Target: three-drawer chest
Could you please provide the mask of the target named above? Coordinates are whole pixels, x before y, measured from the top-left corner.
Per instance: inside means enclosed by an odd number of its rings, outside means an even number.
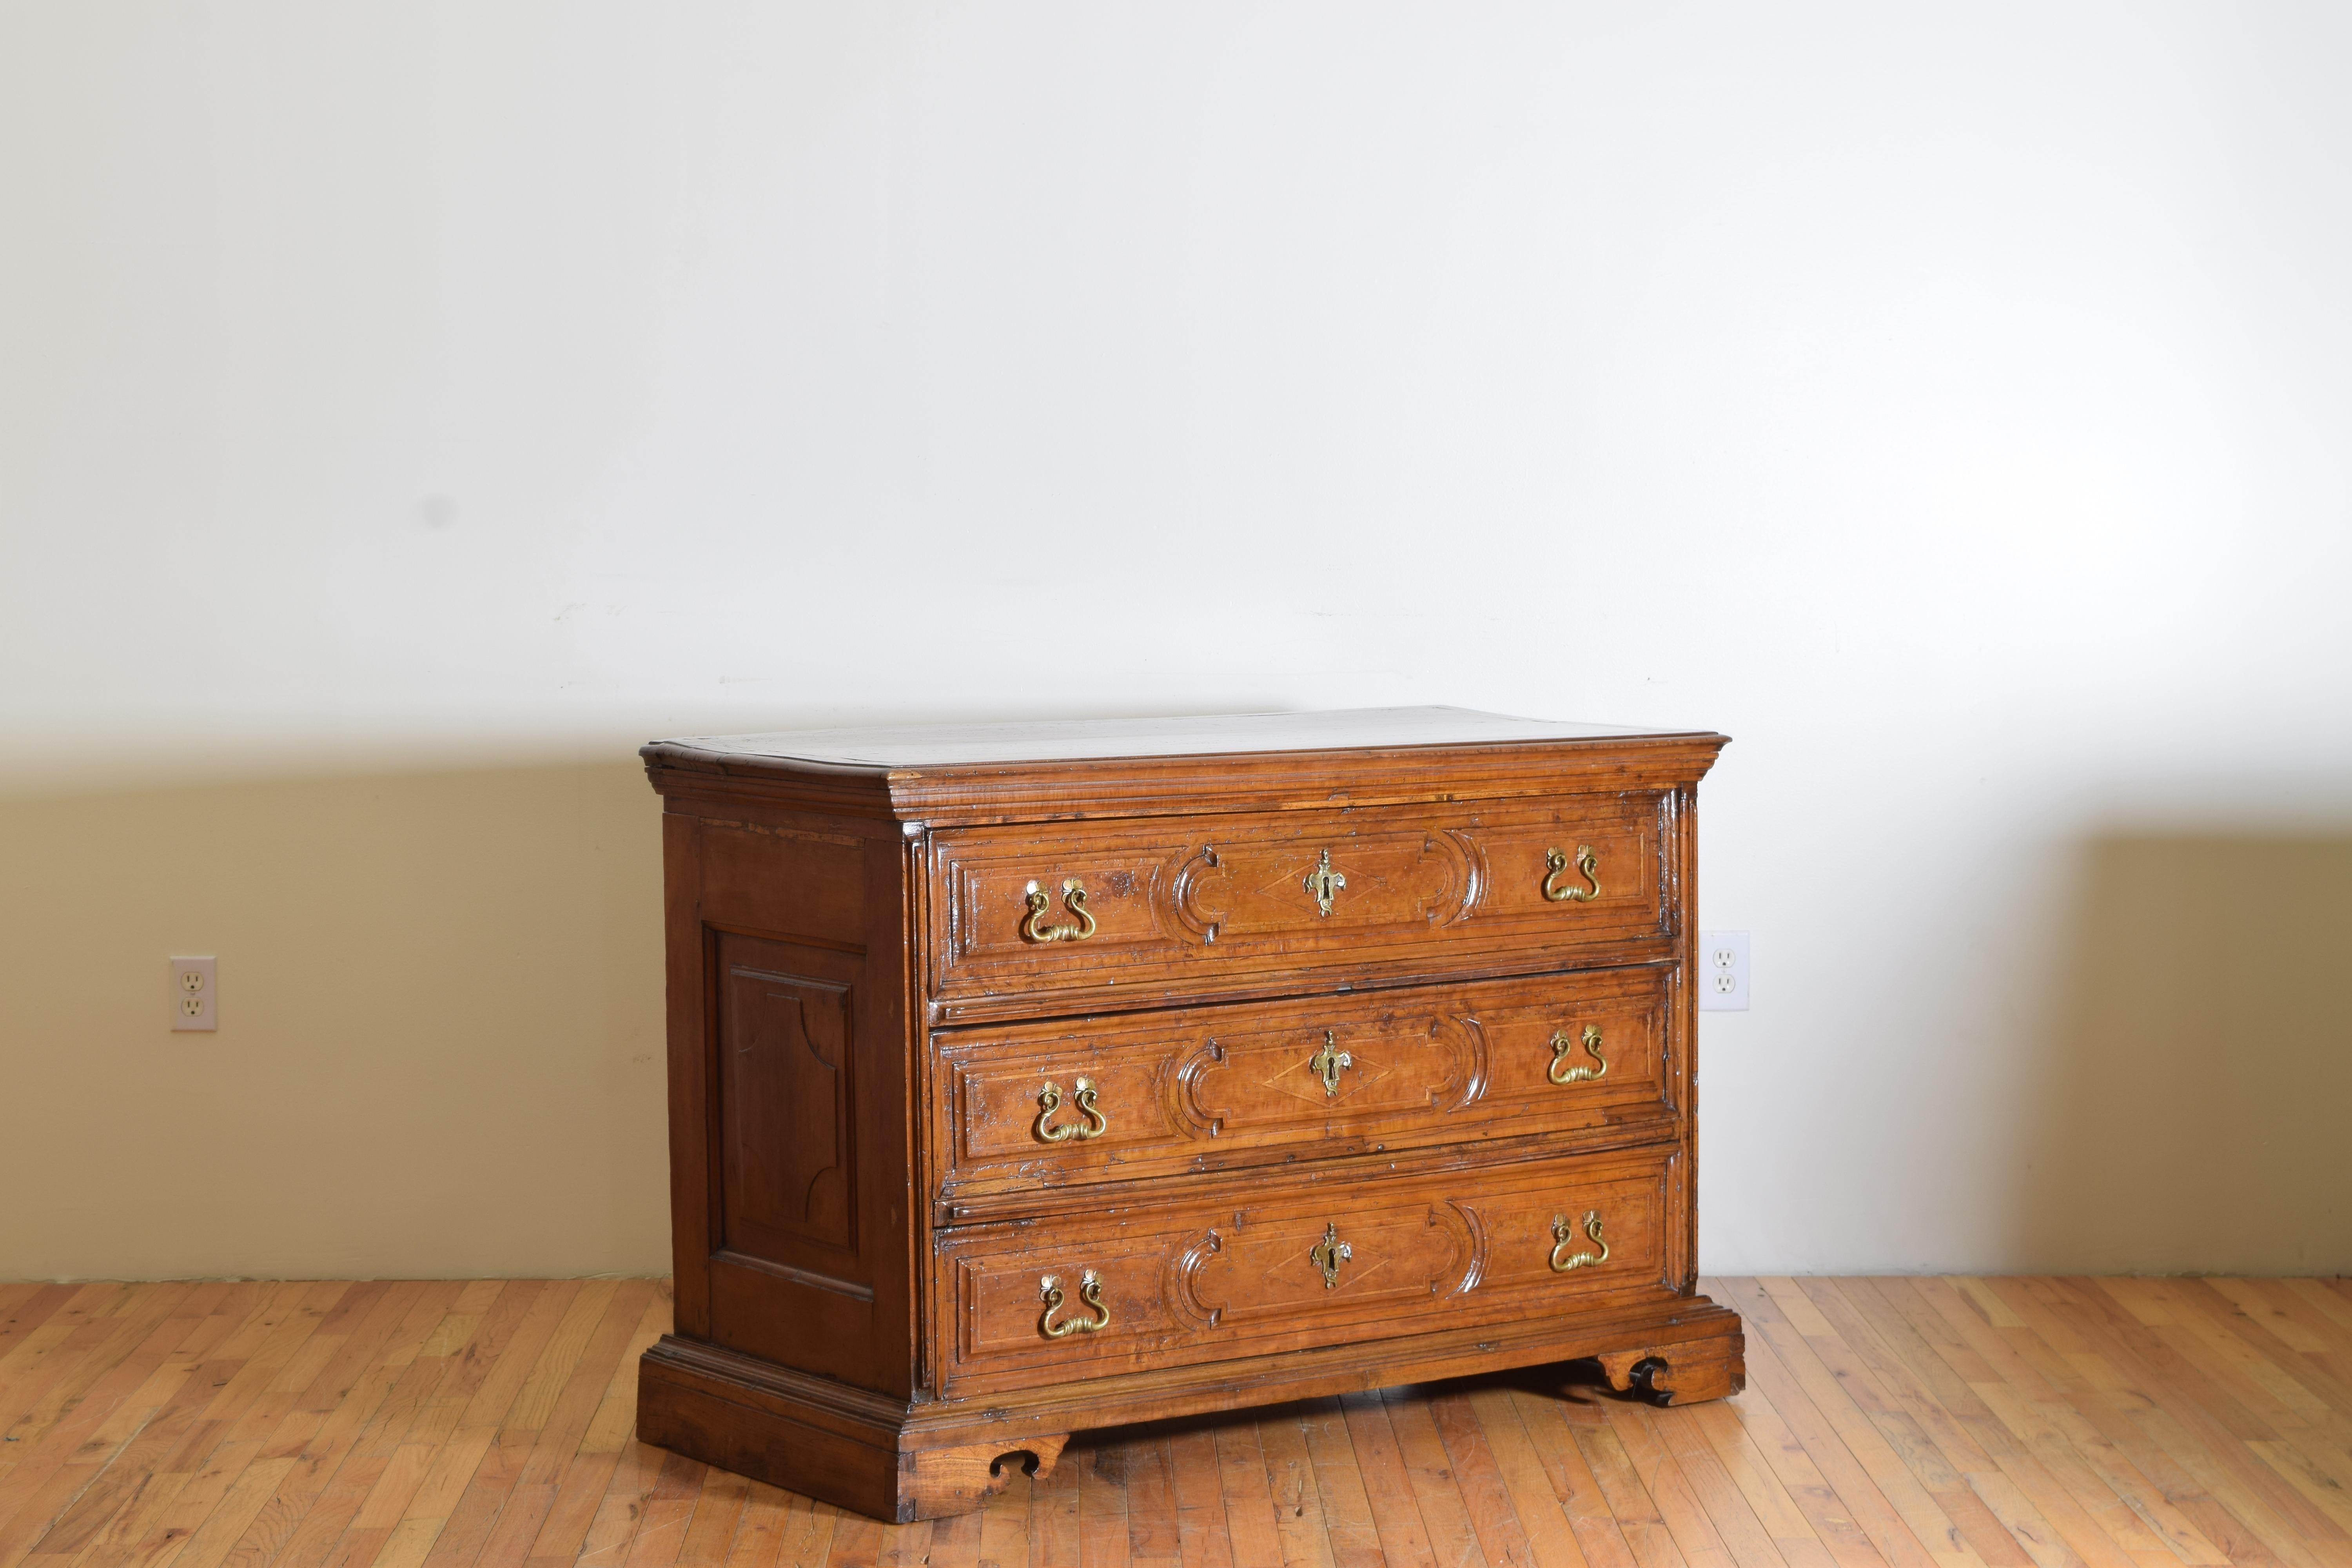
[[[1423,708],[1302,714],[797,732],[659,742],[642,753],[665,804],[668,1064],[677,1327],[644,1356],[638,1422],[644,1440],[883,1520],[907,1521],[974,1509],[1018,1467],[1050,1468],[1073,1430],[1514,1367],[1587,1360],[1618,1390],[1677,1402],[1735,1393],[1744,1378],[1739,1319],[1695,1292],[1694,791],[1725,739]]]

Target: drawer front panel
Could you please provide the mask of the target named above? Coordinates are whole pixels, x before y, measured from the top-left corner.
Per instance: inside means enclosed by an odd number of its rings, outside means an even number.
[[[1459,955],[1562,949],[1672,934],[1669,869],[1661,853],[1672,795],[1632,793],[1481,807],[1419,805],[1091,824],[1054,830],[1033,826],[942,832],[936,842],[935,985],[941,997],[1002,990],[1062,991],[1143,983],[1204,986],[1252,973],[1425,956],[1444,948]]]
[[[1337,1184],[1327,1189],[1295,1180],[1259,1204],[1135,1203],[1057,1219],[948,1232],[941,1244],[942,1289],[952,1292],[948,1393],[969,1393],[1039,1377],[1100,1375],[1309,1345],[1339,1343],[1670,1295],[1666,1210],[1672,1149],[1554,1160]]]
[[[1650,965],[1474,984],[940,1033],[936,1037],[938,1124],[947,1128],[937,1189],[943,1200],[1074,1183],[1111,1181],[1528,1133],[1654,1124],[1664,1137],[1674,1116],[1666,1090],[1672,967]]]

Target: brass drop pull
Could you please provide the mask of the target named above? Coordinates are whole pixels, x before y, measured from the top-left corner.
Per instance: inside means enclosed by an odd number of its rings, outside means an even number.
[[[1597,1211],[1586,1211],[1581,1221],[1583,1234],[1599,1247],[1598,1252],[1580,1251],[1563,1257],[1563,1251],[1572,1243],[1574,1233],[1564,1215],[1554,1215],[1552,1224],[1555,1245],[1549,1255],[1549,1268],[1557,1273],[1606,1262],[1611,1251],[1602,1233],[1602,1225]]]
[[[1326,848],[1321,851],[1318,867],[1308,873],[1303,883],[1305,889],[1316,899],[1319,915],[1326,918],[1332,912],[1334,893],[1346,888],[1346,877],[1331,868],[1330,850]]]
[[[1309,1250],[1309,1259],[1321,1271],[1327,1290],[1336,1287],[1339,1264],[1352,1258],[1352,1248],[1349,1243],[1339,1240],[1334,1224],[1328,1222],[1323,1238]]]
[[[1062,884],[1064,907],[1075,919],[1070,922],[1055,923],[1043,919],[1051,905],[1049,895],[1034,879],[1025,886],[1027,910],[1018,929],[1023,940],[1034,943],[1084,940],[1095,934],[1097,924],[1087,908],[1087,891],[1080,879],[1066,879]]]
[[[1553,1058],[1548,1075],[1550,1083],[1559,1085],[1598,1079],[1605,1076],[1610,1064],[1601,1054],[1602,1034],[1599,1026],[1588,1024],[1577,1040],[1571,1040],[1565,1030],[1557,1031],[1551,1040]],[[1580,1042],[1594,1065],[1569,1066],[1569,1056]]]
[[[1352,1065],[1351,1054],[1337,1049],[1334,1032],[1327,1029],[1323,1046],[1309,1060],[1308,1066],[1321,1082],[1327,1099],[1336,1095],[1341,1072]]]
[[[1065,1295],[1056,1278],[1049,1275],[1041,1279],[1041,1299],[1046,1303],[1039,1325],[1045,1337],[1057,1339],[1075,1333],[1097,1331],[1110,1324],[1111,1313],[1102,1299],[1100,1279],[1093,1269],[1083,1270],[1078,1293],[1080,1304],[1089,1316],[1066,1318],[1056,1323],[1055,1315],[1065,1304]]]
[[[1597,856],[1589,845],[1578,845],[1574,859],[1574,869],[1589,885],[1582,889],[1555,884],[1570,865],[1570,858],[1555,847],[1546,850],[1548,872],[1541,886],[1542,896],[1549,901],[1587,901],[1598,897],[1601,890],[1597,876]]]
[[[1101,1135],[1108,1128],[1108,1118],[1097,1109],[1097,1089],[1088,1078],[1081,1076],[1075,1080],[1075,1104],[1081,1121],[1049,1127],[1049,1122],[1063,1102],[1058,1084],[1047,1080],[1037,1099],[1040,1110],[1032,1131],[1042,1142],[1084,1141]]]

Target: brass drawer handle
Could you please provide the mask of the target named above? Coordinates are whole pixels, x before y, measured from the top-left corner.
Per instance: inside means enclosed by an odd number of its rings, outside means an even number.
[[[1332,912],[1334,893],[1346,888],[1346,877],[1331,868],[1329,849],[1321,850],[1318,867],[1308,873],[1303,883],[1305,889],[1316,899],[1319,916],[1328,917]]]
[[[1073,878],[1063,880],[1063,905],[1076,921],[1060,924],[1043,920],[1051,904],[1050,897],[1034,879],[1025,886],[1027,910],[1018,929],[1023,940],[1034,943],[1084,940],[1095,934],[1097,922],[1086,907],[1087,891],[1081,879]]]
[[[1337,1050],[1334,1032],[1327,1029],[1322,1047],[1309,1060],[1308,1067],[1320,1081],[1328,1100],[1336,1095],[1341,1073],[1353,1064],[1350,1053]]]
[[[1556,1032],[1550,1043],[1554,1053],[1548,1075],[1550,1083],[1559,1085],[1598,1079],[1605,1076],[1610,1064],[1601,1054],[1602,1032],[1597,1025],[1586,1025],[1578,1040],[1572,1041],[1565,1030]],[[1580,1065],[1571,1068],[1568,1064],[1569,1056],[1579,1043],[1595,1065]]]
[[[1323,1238],[1309,1250],[1309,1259],[1321,1271],[1327,1290],[1336,1287],[1339,1264],[1352,1258],[1352,1245],[1339,1239],[1334,1224],[1328,1222]]]
[[[1589,845],[1578,845],[1574,859],[1574,869],[1589,885],[1582,889],[1555,885],[1556,881],[1569,868],[1570,861],[1558,847],[1548,847],[1546,854],[1548,871],[1541,887],[1543,897],[1549,901],[1588,901],[1600,896],[1601,889],[1597,877],[1597,856]]]
[[[1075,1080],[1075,1103],[1081,1121],[1049,1127],[1049,1121],[1061,1106],[1062,1099],[1058,1084],[1048,1080],[1037,1099],[1040,1110],[1033,1129],[1034,1136],[1044,1142],[1084,1141],[1101,1135],[1108,1128],[1108,1117],[1097,1110],[1096,1087],[1088,1078],[1081,1076]]]
[[[1596,1211],[1586,1211],[1580,1223],[1585,1236],[1600,1247],[1598,1252],[1580,1251],[1563,1258],[1562,1251],[1571,1244],[1574,1233],[1564,1215],[1555,1215],[1551,1222],[1556,1244],[1549,1256],[1549,1268],[1557,1273],[1605,1262],[1610,1255],[1610,1248],[1603,1236],[1601,1221]]]
[[[1041,1299],[1046,1303],[1039,1325],[1045,1337],[1056,1339],[1081,1332],[1097,1332],[1111,1322],[1111,1312],[1102,1300],[1100,1280],[1093,1269],[1083,1270],[1078,1292],[1080,1303],[1090,1316],[1066,1318],[1056,1323],[1055,1318],[1066,1300],[1057,1278],[1049,1275],[1041,1279]]]

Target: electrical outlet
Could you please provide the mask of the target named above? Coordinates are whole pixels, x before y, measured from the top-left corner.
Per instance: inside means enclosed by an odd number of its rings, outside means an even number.
[[[1698,1005],[1701,1010],[1748,1011],[1749,1005],[1749,933],[1746,931],[1702,931],[1699,938],[1697,974]]]
[[[217,1030],[217,985],[216,959],[211,956],[174,957],[170,959],[173,1006],[172,1029],[176,1032],[213,1032]]]

